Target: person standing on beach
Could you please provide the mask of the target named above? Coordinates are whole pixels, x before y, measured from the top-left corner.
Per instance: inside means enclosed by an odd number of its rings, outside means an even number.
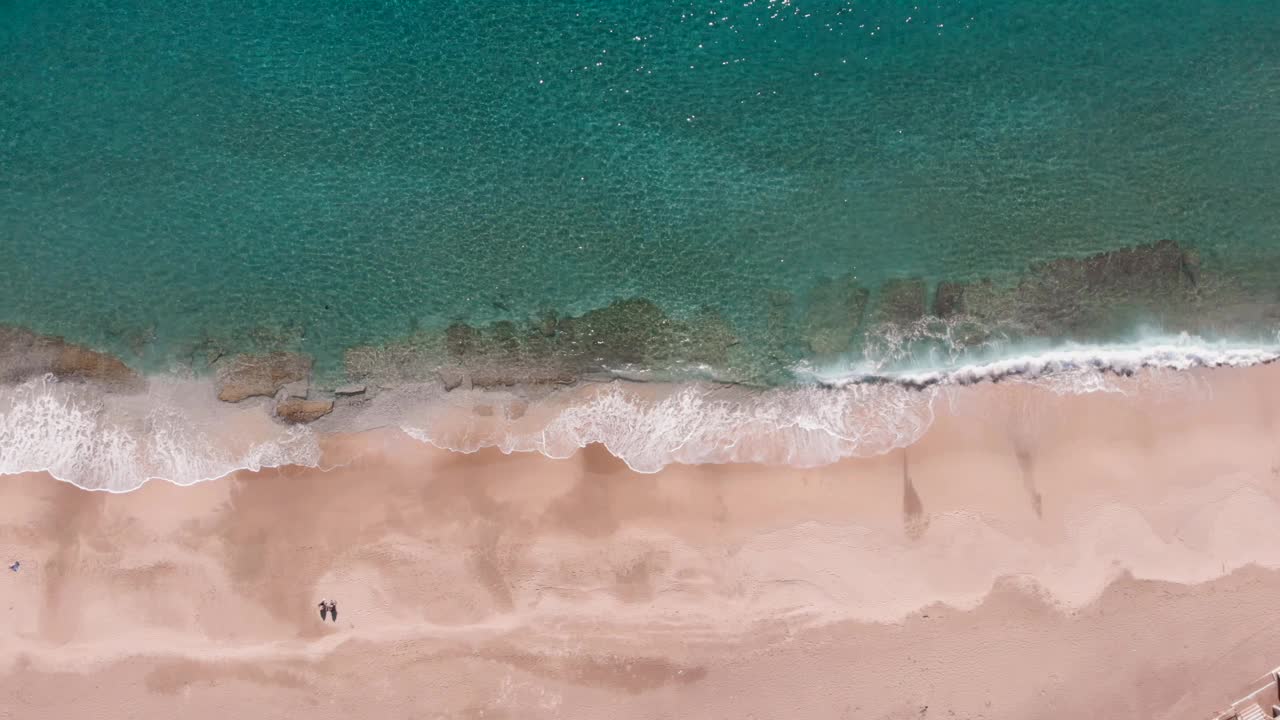
[[[319,610],[322,621],[326,620],[326,614],[328,607],[328,601],[323,599],[319,603]]]
[[[336,623],[337,619],[337,612],[336,601],[329,601],[328,606],[329,611],[332,621]],[[323,617],[323,609],[322,611],[322,619]]]

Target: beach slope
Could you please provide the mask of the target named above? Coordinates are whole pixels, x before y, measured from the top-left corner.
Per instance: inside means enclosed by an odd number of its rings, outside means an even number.
[[[1269,533],[1280,508],[1280,366],[1238,369],[1146,373],[1107,381],[1106,391],[1061,395],[1042,385],[1007,383],[949,389],[924,437],[903,450],[807,470],[761,465],[672,465],[655,474],[638,474],[596,445],[560,461],[529,453],[454,453],[429,447],[394,430],[323,436],[321,468],[284,467],[181,487],[157,481],[126,494],[88,492],[38,473],[0,481],[0,559],[22,565],[0,574],[0,715],[28,719],[77,717],[538,718],[938,718],[1209,717],[1280,660],[1280,552]],[[338,621],[321,621],[316,604],[324,597],[338,602]]]

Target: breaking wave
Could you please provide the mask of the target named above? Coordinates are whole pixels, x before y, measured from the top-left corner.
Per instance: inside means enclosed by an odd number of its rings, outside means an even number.
[[[880,454],[915,443],[933,423],[936,402],[984,382],[1020,382],[1062,393],[1116,391],[1125,376],[1183,376],[1183,370],[1268,364],[1280,359],[1280,348],[1210,343],[1186,336],[1147,343],[1109,346],[1063,346],[954,367],[895,371],[838,367],[797,369],[798,385],[769,390],[702,381],[685,383],[587,382],[553,390],[534,388],[446,390],[438,383],[402,385],[363,399],[344,399],[329,416],[311,426],[286,426],[272,419],[269,401],[222,404],[208,381],[158,376],[149,378],[147,392],[133,395],[106,394],[93,386],[45,377],[0,390],[0,475],[42,471],[86,489],[124,492],[155,478],[185,485],[237,472],[287,465],[319,466],[322,434],[396,427],[415,439],[452,451],[473,452],[486,448],[563,458],[596,442],[638,472],[655,472],[672,463],[758,463],[813,467],[850,457]]]
[[[757,463],[812,467],[847,457],[882,453],[918,440],[932,422],[934,393],[923,393],[899,387],[852,386],[835,391],[821,387],[751,390],[702,383],[657,387],[612,383],[590,388],[513,417],[523,402],[515,396],[493,398],[495,394],[476,390],[459,396],[451,412],[436,412],[425,418],[407,418],[400,426],[408,435],[448,450],[472,452],[491,446],[505,452],[537,452],[560,459],[597,442],[637,472],[657,472],[668,464]],[[473,408],[484,402],[490,411],[477,416]]]
[[[1109,378],[1134,376],[1141,371],[1174,371],[1267,364],[1280,359],[1280,349],[1206,342],[1188,335],[1152,343],[1106,346],[1067,346],[950,368],[893,372],[838,368],[798,368],[796,374],[806,385],[760,391],[702,382],[667,386],[615,383],[583,390],[532,410],[517,396],[503,392],[458,393],[449,406],[399,424],[411,436],[449,450],[473,452],[490,446],[506,452],[538,452],[561,459],[590,444],[599,443],[637,472],[655,472],[672,463],[760,463],[812,468],[848,458],[881,454],[915,443],[933,422],[936,402],[957,389],[986,382],[1024,382],[1061,395],[1120,390]]]
[[[240,407],[216,402],[207,383],[152,377],[146,393],[134,396],[106,394],[89,385],[58,381],[49,376],[0,390],[0,474],[43,472],[86,489],[120,492],[132,490],[155,478],[183,485],[219,478],[241,469],[255,470],[291,464],[315,466],[319,460],[319,446],[314,432],[304,427],[287,427],[274,423],[260,407]]]
[[[977,362],[956,367],[885,373],[875,370],[802,368],[798,374],[824,385],[837,387],[868,383],[889,383],[915,389],[922,389],[938,385],[970,385],[983,382],[998,382],[1013,378],[1033,380],[1051,376],[1084,372],[1131,376],[1142,370],[1187,370],[1201,368],[1242,367],[1271,363],[1280,358],[1280,347],[1266,347],[1225,343],[1209,343],[1189,335],[1159,341],[1117,345],[1067,345],[1039,352],[1011,355],[984,362]]]

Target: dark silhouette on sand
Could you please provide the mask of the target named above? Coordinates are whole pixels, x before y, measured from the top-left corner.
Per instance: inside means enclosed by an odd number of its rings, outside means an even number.
[[[319,603],[319,610],[322,621],[326,619],[327,605],[327,601],[323,600]]]
[[[329,610],[331,617],[332,621],[336,623],[337,619],[337,609],[335,601],[329,601]]]

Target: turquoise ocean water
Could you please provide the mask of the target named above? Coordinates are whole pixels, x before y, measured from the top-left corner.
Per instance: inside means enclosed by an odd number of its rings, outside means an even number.
[[[150,476],[191,483],[242,468],[319,461],[309,429],[248,425],[239,409],[181,384],[239,352],[295,351],[315,358],[314,388],[368,381],[371,397],[339,406],[346,428],[392,425],[443,447],[541,451],[559,457],[594,441],[646,472],[670,462],[767,461],[806,465],[903,446],[928,427],[933,396],[919,387],[1024,371],[1273,362],[1280,314],[1280,4],[1272,0],[849,2],[803,0],[261,1],[0,0],[0,321],[110,352],[152,376],[149,396],[95,396],[41,379],[0,391],[0,473],[44,470],[87,487],[128,490]],[[690,380],[664,392],[580,386],[540,405],[501,387],[543,387],[601,373]],[[414,405],[381,392],[425,380],[450,389],[459,368],[489,395],[462,389]],[[707,377],[775,389],[731,397],[699,380]],[[885,369],[915,379],[884,388]]]
[[[619,299],[644,298],[675,319],[713,310],[748,344],[767,342],[771,298],[790,295],[797,315],[821,278],[848,276],[871,291],[894,277],[1012,282],[1035,260],[1074,257],[1165,239],[1198,251],[1205,268],[1272,288],[1280,252],[1280,44],[1280,3],[1259,1],[1063,2],[616,2],[206,2],[5,0],[0,11],[0,320],[112,350],[136,365],[164,369],[194,343],[213,337],[223,349],[286,347],[315,355],[322,369],[339,367],[346,347],[387,342],[422,329],[582,313]],[[787,357],[804,359],[802,342]]]

